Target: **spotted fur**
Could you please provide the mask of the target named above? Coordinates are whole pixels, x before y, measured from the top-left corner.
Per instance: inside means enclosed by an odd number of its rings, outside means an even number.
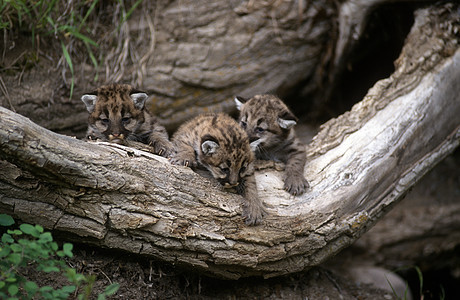
[[[249,99],[241,97],[236,97],[235,102],[237,107],[240,111],[239,122],[241,126],[248,134],[251,148],[255,153],[257,159],[266,160],[272,160],[285,163],[284,184],[284,189],[293,195],[299,195],[304,193],[308,189],[309,185],[303,174],[306,161],[306,156],[305,147],[295,135],[294,126],[297,122],[297,119],[284,103],[277,96],[265,94],[266,95],[257,95]]]
[[[131,142],[139,142],[151,145],[155,153],[160,155],[167,156],[171,155],[172,145],[168,139],[168,135],[164,127],[159,124],[157,119],[149,113],[145,107],[145,102],[149,96],[146,93],[136,90],[132,86],[125,84],[112,84],[99,87],[96,91],[83,95],[81,99],[84,103],[89,113],[88,123],[87,138],[93,140],[107,141],[127,145]]]
[[[209,171],[212,176],[222,184],[225,188],[235,188],[238,193],[243,195],[246,201],[243,206],[243,214],[246,220],[246,224],[253,225],[260,223],[265,212],[262,202],[258,197],[253,165],[254,159],[254,155],[251,151],[247,135],[237,122],[227,115],[223,114],[205,114],[197,117],[183,124],[172,137],[172,141],[175,151],[171,159],[172,164],[189,166],[193,168],[202,167]]]

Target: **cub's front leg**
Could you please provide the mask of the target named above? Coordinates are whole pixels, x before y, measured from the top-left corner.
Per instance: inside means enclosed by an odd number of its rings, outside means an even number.
[[[172,153],[171,157],[170,162],[175,165],[181,165],[189,167],[195,167],[197,166],[197,162],[194,148],[190,145],[186,143],[178,141],[174,143],[174,149],[175,149]]]
[[[297,151],[292,151],[287,160],[286,163],[284,178],[284,189],[292,195],[300,195],[306,192],[309,187],[309,183],[304,176],[304,169],[306,161],[306,155],[305,150],[301,147],[297,147]]]
[[[173,153],[173,146],[171,142],[169,141],[167,132],[166,131],[162,126],[156,125],[153,129],[149,137],[149,145],[153,147],[154,149],[154,153],[164,157],[170,157]]]
[[[257,191],[257,187],[254,174],[252,174],[244,178],[237,188],[237,192],[244,197],[243,210],[242,214],[245,219],[245,223],[248,225],[256,225],[260,224],[263,218],[267,213],[262,200],[258,196]]]

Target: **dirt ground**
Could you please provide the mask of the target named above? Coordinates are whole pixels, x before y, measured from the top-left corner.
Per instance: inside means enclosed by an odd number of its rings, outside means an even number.
[[[119,252],[88,247],[84,245],[75,245],[74,257],[67,261],[69,265],[77,269],[80,273],[96,275],[96,282],[93,288],[92,298],[97,299],[96,295],[102,292],[107,285],[115,282],[120,284],[119,291],[109,299],[394,299],[393,294],[368,286],[360,286],[323,267],[318,267],[305,272],[279,278],[268,279],[256,278],[243,279],[236,281],[229,281],[210,278],[172,265]],[[40,285],[51,285],[57,287],[68,284],[63,276],[51,273],[46,276],[29,270],[27,274],[30,279],[40,283]]]

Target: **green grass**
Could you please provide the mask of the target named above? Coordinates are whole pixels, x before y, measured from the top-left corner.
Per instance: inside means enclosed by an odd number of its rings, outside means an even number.
[[[420,296],[420,300],[424,300],[424,279],[423,274],[421,270],[418,266],[407,266],[409,267],[404,267],[396,269],[394,272],[398,272],[405,271],[413,269],[416,271],[419,285],[418,288],[418,292]],[[405,293],[403,297],[400,297],[396,292],[391,283],[387,277],[387,281],[391,288],[396,299],[400,300],[404,300],[408,299],[408,295],[409,287],[407,280],[406,283],[406,288]],[[444,286],[440,286],[440,292],[438,296],[440,300],[444,300],[446,298],[445,291],[443,287]]]
[[[62,55],[72,75],[70,91],[70,98],[73,92],[75,78],[72,57],[69,50],[71,46],[72,41],[77,41],[85,45],[94,67],[98,68],[98,61],[95,59],[92,48],[97,48],[99,45],[88,36],[88,30],[85,26],[89,16],[93,13],[99,0],[89,1],[81,1],[72,2],[55,0],[49,1],[42,0],[36,1],[10,0],[3,0],[0,9],[0,29],[11,33],[14,31],[30,35],[33,46],[36,46],[37,39],[45,37],[53,37],[59,41],[62,51]],[[81,11],[86,11],[82,16]]]
[[[99,9],[105,5],[100,0],[76,0],[72,1],[60,0],[38,0],[34,1],[22,0],[4,0],[0,2],[0,32],[10,36],[25,35],[30,37],[33,47],[38,48],[37,41],[44,38],[54,40],[59,47],[61,52],[61,57],[60,61],[64,62],[62,67],[67,68],[71,74],[70,98],[72,97],[75,81],[75,56],[80,55],[85,55],[89,60],[96,70],[98,70],[102,55],[99,51],[100,47],[95,36],[94,29],[91,23],[98,19]],[[143,0],[129,1],[118,0],[110,3],[121,8],[121,13],[122,17],[116,30],[119,30],[121,24],[127,20]],[[125,2],[133,3],[130,7],[126,7]],[[97,71],[94,80],[98,78]],[[112,13],[110,11],[101,13]]]

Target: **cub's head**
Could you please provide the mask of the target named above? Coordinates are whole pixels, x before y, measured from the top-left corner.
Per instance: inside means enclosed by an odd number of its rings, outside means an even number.
[[[245,130],[249,137],[250,145],[253,151],[278,145],[288,137],[291,128],[297,123],[297,119],[284,103],[277,97],[273,95],[257,95],[249,99],[238,96],[234,99],[237,107],[240,112],[239,120],[241,127]]]
[[[134,139],[133,136],[145,120],[143,111],[145,103],[148,97],[146,93],[136,90],[128,84],[112,84],[110,85],[102,86],[93,92],[83,95],[81,99],[84,103],[89,113],[87,138],[103,140],[122,144],[125,140]]]
[[[221,128],[221,124],[211,130],[207,133],[201,136],[200,147],[197,157],[200,164],[206,167],[211,174],[216,179],[225,187],[229,188],[238,186],[244,177],[251,175],[254,171],[253,163],[255,158],[253,153],[250,148],[248,138],[246,134],[234,120],[229,117],[228,123]]]

